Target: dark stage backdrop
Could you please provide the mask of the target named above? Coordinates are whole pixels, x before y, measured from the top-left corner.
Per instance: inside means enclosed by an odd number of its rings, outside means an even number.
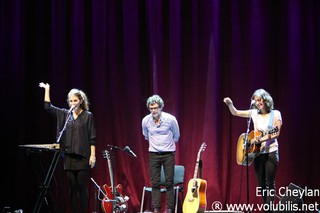
[[[66,95],[71,88],[80,88],[86,92],[91,102],[90,111],[94,112],[97,131],[97,165],[89,174],[99,185],[110,184],[108,165],[102,153],[110,145],[121,147],[129,146],[138,157],[134,158],[118,150],[114,152],[114,167],[115,183],[123,185],[123,194],[129,196],[129,212],[138,212],[143,185],[149,184],[147,143],[141,133],[141,119],[149,112],[145,106],[146,100],[151,94],[159,94],[165,101],[164,110],[176,116],[181,127],[181,138],[177,146],[176,163],[186,166],[185,195],[188,181],[193,177],[198,150],[203,142],[207,142],[207,148],[201,155],[203,165],[202,176],[207,182],[207,210],[216,201],[220,201],[225,209],[227,204],[247,203],[246,167],[235,164],[236,145],[239,135],[246,131],[247,123],[246,119],[231,116],[223,101],[224,96],[230,96],[238,109],[248,109],[253,91],[261,87],[270,92],[274,99],[276,108],[282,112],[283,127],[280,139],[280,164],[277,176],[277,187],[284,187],[292,183],[312,190],[320,189],[319,151],[320,147],[318,137],[320,115],[318,111],[319,93],[320,47],[320,1],[314,0],[249,0],[245,1],[231,0],[145,0],[141,1],[101,0],[88,1],[84,0],[71,1],[59,0],[3,0],[0,4],[0,44],[2,135],[1,173],[0,208],[6,206],[31,212],[36,202],[43,181],[53,156],[53,152],[28,153],[17,146],[24,144],[49,144],[55,142],[55,119],[43,110],[43,90],[37,86],[42,81],[50,83],[52,104],[67,108]],[[60,160],[55,172],[43,206],[44,212],[70,212],[65,174]],[[256,193],[257,184],[252,167],[249,167],[249,203],[260,204],[262,200]],[[99,202],[96,198],[94,185],[89,179],[90,199],[90,212],[99,211]],[[312,204],[320,201],[319,196],[310,196],[305,197],[305,202]]]

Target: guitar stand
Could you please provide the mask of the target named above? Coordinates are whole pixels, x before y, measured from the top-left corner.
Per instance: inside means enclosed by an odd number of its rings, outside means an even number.
[[[124,203],[126,202],[121,196],[117,196],[116,199],[110,199],[102,201],[104,202],[111,202],[113,206],[113,213],[120,212],[118,211],[123,212],[127,212],[127,205]]]

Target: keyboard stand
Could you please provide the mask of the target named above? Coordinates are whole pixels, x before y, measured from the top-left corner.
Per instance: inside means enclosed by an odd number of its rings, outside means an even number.
[[[47,193],[47,191],[50,185],[54,172],[59,161],[60,155],[60,151],[58,150],[56,150],[48,171],[44,182],[41,186],[40,189],[41,190],[36,204],[34,208],[33,213],[39,213],[41,209],[43,202]]]

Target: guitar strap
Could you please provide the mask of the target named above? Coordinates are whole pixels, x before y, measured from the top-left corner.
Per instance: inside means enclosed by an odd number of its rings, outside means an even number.
[[[270,115],[268,126],[268,132],[271,128],[272,130],[274,118],[274,110],[271,110]],[[265,145],[266,146],[270,146],[273,142],[274,144],[275,140],[270,140],[272,141],[267,141]]]
[[[273,127],[274,115],[274,110],[271,110],[270,115],[268,126],[268,130],[269,130]]]

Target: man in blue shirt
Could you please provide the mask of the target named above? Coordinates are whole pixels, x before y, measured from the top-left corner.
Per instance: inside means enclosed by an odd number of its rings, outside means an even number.
[[[146,115],[142,120],[142,132],[145,138],[149,143],[149,173],[152,185],[152,203],[154,208],[154,212],[156,213],[160,212],[161,204],[160,182],[161,166],[163,166],[165,175],[165,185],[167,190],[166,194],[167,210],[168,213],[173,212],[174,206],[174,176],[175,154],[176,148],[175,143],[178,142],[180,135],[179,126],[175,116],[162,111],[164,106],[164,102],[161,97],[157,95],[153,95],[147,99],[146,107],[150,110],[150,114]]]

